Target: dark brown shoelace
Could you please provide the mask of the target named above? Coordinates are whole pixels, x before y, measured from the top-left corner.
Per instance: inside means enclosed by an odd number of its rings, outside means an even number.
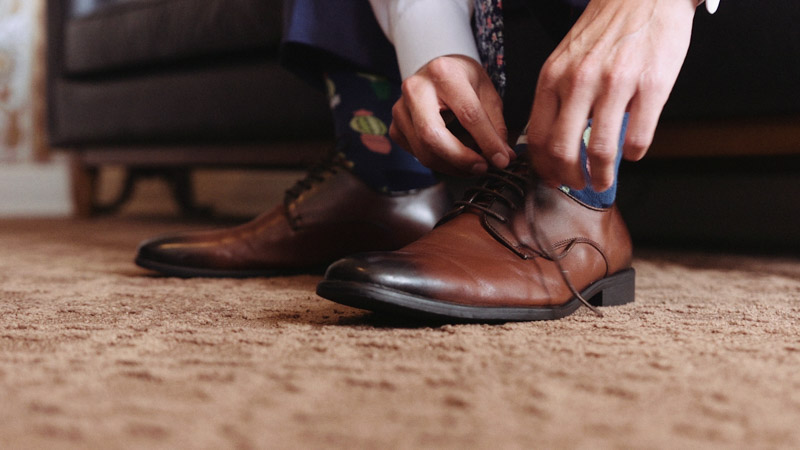
[[[467,189],[462,199],[454,203],[454,208],[443,217],[440,222],[444,222],[470,209],[478,210],[498,220],[502,223],[507,223],[509,219],[490,207],[495,200],[500,200],[513,211],[518,210],[527,191],[528,180],[526,176],[519,174],[527,172],[527,163],[521,160],[513,162],[507,169],[490,168],[478,184]],[[520,198],[516,199],[503,192],[509,189]]]
[[[334,174],[343,169],[347,170],[347,161],[342,155],[337,152],[332,153],[309,169],[305,177],[299,180],[290,188],[285,191],[284,202],[286,208],[301,195],[306,191],[310,189],[316,184],[325,180],[325,174],[330,173]]]
[[[542,230],[537,228],[535,220],[535,196],[531,195],[526,198],[525,207],[525,216],[531,235],[535,241],[537,246],[544,252],[547,259],[554,261],[561,275],[563,281],[570,291],[581,303],[592,311],[596,315],[601,318],[605,315],[581,295],[570,280],[568,272],[561,263],[561,257],[553,256],[550,250],[550,246],[546,246],[542,245],[542,241],[551,242],[544,234]]]
[[[337,174],[339,170],[349,170],[348,166],[348,162],[342,154],[334,150],[319,162],[311,166],[307,172],[305,177],[299,180],[290,188],[285,191],[284,200],[284,208],[289,212],[291,204],[295,201],[305,192],[309,190],[315,185],[325,180],[325,173]],[[289,222],[291,227],[296,227],[295,219],[291,214],[287,214]]]

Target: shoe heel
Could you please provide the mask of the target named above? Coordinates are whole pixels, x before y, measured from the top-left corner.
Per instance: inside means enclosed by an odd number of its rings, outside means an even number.
[[[592,305],[597,306],[614,306],[621,305],[633,302],[635,298],[635,273],[634,269],[629,269],[612,276],[605,280],[607,284],[600,292],[595,295],[589,300]]]

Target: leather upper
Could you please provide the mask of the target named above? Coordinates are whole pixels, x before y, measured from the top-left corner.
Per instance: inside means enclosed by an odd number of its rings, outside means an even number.
[[[390,195],[379,193],[366,186],[346,169],[336,168],[317,175],[320,179],[304,188],[293,198],[241,226],[215,231],[185,233],[157,238],[142,244],[139,250],[139,257],[160,263],[189,268],[229,270],[287,270],[323,266],[345,255],[364,251],[397,249],[430,230],[449,205],[448,195],[443,184],[402,194]]]
[[[599,209],[586,206],[560,190],[539,186],[531,192],[526,192],[519,180],[508,174],[506,182],[490,181],[467,201],[461,202],[458,210],[448,216],[429,234],[397,251],[357,255],[337,262],[328,269],[325,279],[366,283],[430,299],[474,306],[541,306],[560,305],[574,296],[565,283],[554,259],[558,259],[575,287],[580,290],[600,279],[630,267],[632,248],[629,234],[617,208]],[[533,227],[527,220],[533,218]]]

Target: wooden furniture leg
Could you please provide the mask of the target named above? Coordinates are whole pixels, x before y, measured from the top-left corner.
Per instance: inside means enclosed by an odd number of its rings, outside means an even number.
[[[93,202],[98,174],[98,168],[85,163],[83,159],[80,151],[72,151],[70,159],[70,169],[71,191],[74,208],[76,216],[83,218],[91,217],[93,211]]]

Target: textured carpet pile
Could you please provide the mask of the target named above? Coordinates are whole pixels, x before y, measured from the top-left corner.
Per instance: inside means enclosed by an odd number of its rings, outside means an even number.
[[[607,309],[603,319],[584,309],[563,321],[493,325],[419,324],[370,314],[324,301],[313,293],[318,275],[244,280],[179,279],[156,276],[133,265],[132,256],[139,240],[163,232],[186,228],[182,224],[119,219],[90,221],[52,220],[3,220],[0,228],[0,448],[421,448],[630,448],[798,448],[800,442],[800,259],[657,251],[637,252],[637,301],[631,305]]]

